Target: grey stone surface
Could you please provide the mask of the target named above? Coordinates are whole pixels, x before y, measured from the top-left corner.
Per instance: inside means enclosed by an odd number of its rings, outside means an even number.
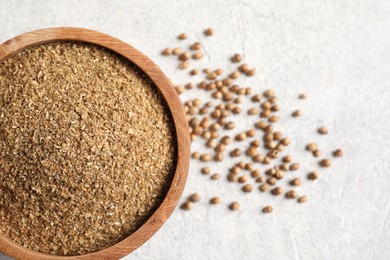
[[[258,193],[256,189],[249,195],[243,195],[235,185],[208,181],[198,173],[201,164],[192,161],[190,173],[184,196],[198,190],[206,198],[216,195],[222,196],[224,202],[221,206],[210,208],[205,198],[192,212],[175,211],[167,223],[147,243],[125,259],[290,259],[298,260],[311,259],[390,259],[390,72],[390,2],[385,0],[307,1],[303,0],[283,1],[172,1],[32,1],[0,0],[0,42],[24,32],[40,28],[59,26],[73,26],[91,28],[113,35],[133,45],[151,58],[177,83],[185,83],[188,76],[176,69],[176,61],[163,58],[158,54],[163,47],[181,45],[175,38],[178,33],[187,32],[191,41],[199,39],[205,43],[207,58],[197,64],[214,68],[228,64],[227,57],[236,52],[245,53],[245,62],[258,68],[256,77],[246,80],[245,84],[261,89],[273,87],[279,95],[283,119],[277,126],[294,140],[290,150],[302,164],[301,175],[317,166],[314,159],[302,150],[306,142],[317,141],[324,153],[328,155],[336,148],[343,147],[346,154],[345,158],[334,161],[334,167],[321,172],[321,178],[315,183],[305,183],[298,191],[309,195],[310,201],[304,205]],[[232,213],[227,210],[227,202],[238,199],[242,205],[242,212]],[[209,26],[216,28],[215,36],[205,40],[200,31]],[[329,136],[318,136],[314,129],[323,124],[330,128]],[[301,108],[305,115],[295,121],[287,116],[296,108]],[[273,214],[261,215],[261,207],[268,204],[275,206]],[[306,92],[309,98],[303,101],[297,99],[297,94]],[[242,126],[249,126],[251,121],[241,116]],[[221,169],[219,165],[213,165],[213,170]],[[231,69],[233,65],[229,64],[225,69]],[[199,97],[206,97],[202,92]],[[195,144],[194,149],[201,147]]]

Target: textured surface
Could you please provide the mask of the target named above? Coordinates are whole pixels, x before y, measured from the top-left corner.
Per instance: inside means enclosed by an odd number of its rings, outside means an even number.
[[[209,25],[216,29],[215,36],[206,41],[207,58],[202,61],[213,68],[227,63],[227,57],[236,52],[245,53],[245,61],[257,68],[257,75],[244,83],[259,88],[272,87],[277,91],[282,108],[281,115],[286,115],[299,106],[305,115],[300,121],[282,120],[279,125],[294,141],[292,148],[302,162],[310,158],[303,150],[304,143],[316,140],[326,153],[340,146],[345,149],[346,157],[334,163],[334,167],[325,171],[318,182],[301,188],[311,199],[306,205],[299,205],[269,196],[243,195],[239,190],[224,183],[207,181],[197,172],[201,165],[192,162],[188,184],[184,196],[198,190],[207,198],[218,194],[225,200],[221,207],[209,208],[205,199],[191,212],[176,210],[170,219],[152,239],[126,259],[373,259],[390,259],[390,205],[389,201],[390,169],[390,80],[388,72],[390,58],[388,30],[390,26],[390,1],[302,1],[188,1],[178,4],[173,1],[133,1],[125,3],[117,1],[65,1],[38,2],[2,0],[0,4],[0,41],[33,29],[56,26],[74,26],[94,29],[110,34],[130,43],[154,60],[174,82],[184,83],[187,75],[176,70],[176,63],[159,55],[161,48],[178,44],[175,36],[181,32],[188,32],[190,40],[202,39],[201,30]],[[242,212],[230,213],[225,204],[232,199],[240,200]],[[329,135],[319,139],[314,130],[323,123],[331,129]],[[274,204],[274,213],[266,216],[260,213],[260,207],[266,204]],[[299,101],[296,97],[302,90],[308,94],[308,100]],[[302,170],[308,170],[312,164],[308,163]]]

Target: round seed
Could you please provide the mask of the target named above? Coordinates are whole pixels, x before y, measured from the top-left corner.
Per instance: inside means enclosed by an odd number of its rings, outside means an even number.
[[[290,139],[286,137],[286,138],[281,139],[280,143],[286,146],[288,146],[291,142],[291,140]]]
[[[214,160],[218,162],[224,161],[223,160],[223,155],[224,154],[217,152],[214,157]]]
[[[315,180],[319,178],[319,176],[318,172],[314,171],[312,172],[310,172],[308,176],[308,179],[311,180]]]
[[[191,56],[192,55],[188,52],[185,52],[180,55],[179,56],[179,60],[183,61],[187,61]]]
[[[242,189],[244,192],[249,193],[253,190],[253,188],[251,184],[247,184],[243,186]]]
[[[245,133],[247,137],[253,137],[257,134],[256,133],[255,129],[248,129],[250,130],[246,131],[246,133]]]
[[[242,58],[240,54],[233,54],[235,55],[231,57],[231,60],[233,63],[237,63],[242,61]]]
[[[201,173],[205,175],[208,175],[210,172],[210,168],[208,167],[204,167],[201,169]]]
[[[210,28],[207,28],[204,32],[205,35],[208,36],[212,36],[214,33],[214,29]]]
[[[207,162],[211,161],[212,157],[210,154],[206,153],[206,154],[201,155],[200,160],[203,162]]]
[[[254,68],[250,70],[245,74],[249,77],[251,77],[255,75],[256,69]]]
[[[251,157],[252,157],[258,154],[256,147],[251,146],[251,147],[248,148],[246,152],[247,155]]]
[[[271,193],[276,196],[281,195],[283,193],[283,189],[280,187],[275,187],[275,188],[271,190]]]
[[[180,55],[182,53],[182,49],[178,47],[176,48],[174,48],[172,52],[174,56],[175,55]]]
[[[166,48],[160,53],[165,56],[169,56],[172,55],[172,49],[170,48]]]
[[[306,196],[302,196],[300,197],[299,197],[297,201],[299,202],[297,203],[304,203],[308,201],[308,197]]]
[[[254,180],[258,183],[260,183],[264,182],[264,177],[262,176],[259,177],[255,179],[257,180]]]
[[[241,112],[241,108],[237,106],[232,110],[233,114],[240,114]]]
[[[264,213],[268,214],[272,212],[273,210],[272,206],[266,206],[262,209],[263,213]]]
[[[202,197],[200,193],[195,193],[193,194],[189,197],[189,201],[193,202],[197,202],[201,200]]]
[[[237,202],[233,202],[229,205],[229,209],[233,211],[239,211],[240,209],[240,204]]]
[[[201,156],[199,152],[193,152],[192,154],[192,158],[195,159],[199,159],[200,157]]]
[[[244,169],[246,165],[247,164],[243,162],[241,161],[235,165],[241,169]]]
[[[264,156],[260,154],[257,154],[253,156],[252,159],[254,162],[263,162],[265,158],[264,157]]]
[[[342,149],[338,149],[334,151],[333,154],[334,157],[343,157],[344,155],[344,151]]]
[[[228,174],[227,178],[229,182],[237,182],[238,180],[238,178],[236,174],[235,174],[232,173]]]
[[[328,128],[324,126],[321,127],[317,129],[319,130],[317,130],[319,134],[320,134],[324,135],[328,133]]]
[[[235,128],[236,126],[236,124],[232,121],[228,122],[224,127],[226,130],[230,130]]]
[[[269,117],[268,121],[272,123],[274,123],[278,121],[279,121],[279,116],[275,115],[274,115],[270,117]]]
[[[317,149],[318,150],[313,151],[312,153],[314,157],[320,157],[321,155],[321,151]]]
[[[253,147],[259,147],[260,145],[260,140],[254,140],[249,144]]]
[[[242,141],[246,139],[247,137],[246,133],[241,133],[237,135],[236,134],[235,140],[238,141]]]
[[[299,169],[300,168],[300,164],[298,163],[294,163],[290,165],[290,169],[291,171],[295,171]]]
[[[187,35],[184,33],[182,33],[178,35],[178,39],[181,40],[187,39]]]
[[[214,197],[210,199],[210,204],[217,205],[215,204],[220,204],[221,202],[222,201],[220,197]]]
[[[204,55],[203,54],[201,51],[199,51],[195,52],[192,56],[192,58],[197,60],[203,58]]]
[[[286,192],[285,197],[288,199],[295,199],[297,196],[297,192],[293,190],[289,190],[291,191]]]
[[[329,159],[324,159],[320,161],[320,166],[325,167],[330,167],[331,165],[331,160]]]
[[[185,69],[189,67],[189,62],[188,61],[184,61],[179,64],[179,69]]]
[[[294,117],[298,117],[302,116],[302,111],[301,110],[297,110],[293,112],[292,115]]]
[[[275,94],[274,90],[270,89],[266,89],[268,90],[264,91],[263,95],[268,98],[276,96],[275,95]]]
[[[260,176],[261,172],[259,169],[256,169],[251,171],[251,176],[254,178],[256,178]]]
[[[245,183],[248,179],[249,178],[245,175],[243,175],[239,177],[238,180],[239,183]]]
[[[175,87],[176,92],[180,95],[181,94],[185,91],[185,90],[184,86],[179,86]]]
[[[267,183],[270,185],[275,185],[277,181],[278,180],[274,177],[271,177],[267,179]]]
[[[314,143],[311,143],[307,145],[306,148],[307,150],[312,152],[318,149],[318,145]]]
[[[235,71],[228,76],[232,79],[236,79],[240,77],[241,75],[242,74],[238,71]]]
[[[181,209],[186,210],[192,210],[194,205],[193,206],[193,202],[189,201],[184,202],[181,206]]]
[[[261,100],[261,95],[259,94],[255,94],[257,95],[252,96],[251,100],[254,102],[260,102]]]
[[[230,156],[233,157],[239,157],[241,154],[241,150],[238,148],[235,149],[230,152]]]
[[[294,178],[294,179],[290,181],[290,184],[293,186],[300,186],[301,184],[301,180],[298,178]]]
[[[298,98],[301,99],[306,99],[307,97],[305,93],[303,93],[299,95]]]
[[[265,183],[259,186],[260,191],[265,192],[267,192],[269,189],[269,184],[267,183]]]
[[[214,174],[210,176],[212,177],[209,177],[213,180],[219,180],[220,179],[220,175],[217,173]]]
[[[259,108],[255,107],[248,109],[247,114],[250,115],[256,115],[260,113],[260,112]]]

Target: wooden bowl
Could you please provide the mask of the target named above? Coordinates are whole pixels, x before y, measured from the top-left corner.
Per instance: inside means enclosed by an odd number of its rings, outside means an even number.
[[[173,211],[177,204],[181,195],[186,181],[190,158],[190,143],[188,127],[180,100],[170,82],[160,69],[148,58],[137,50],[124,42],[105,34],[91,30],[79,28],[50,28],[30,32],[20,35],[1,44],[0,47],[0,62],[17,53],[27,48],[46,43],[64,41],[71,41],[89,43],[104,47],[117,53],[130,61],[140,68],[154,83],[159,90],[166,101],[172,116],[176,130],[177,148],[177,159],[176,170],[170,187],[163,201],[153,214],[141,227],[128,237],[115,245],[106,249],[96,252],[84,255],[68,257],[64,256],[56,256],[33,251],[15,243],[5,237],[0,235],[0,251],[8,255],[17,259],[110,259],[117,259],[130,253],[139,247],[149,239],[164,223]]]

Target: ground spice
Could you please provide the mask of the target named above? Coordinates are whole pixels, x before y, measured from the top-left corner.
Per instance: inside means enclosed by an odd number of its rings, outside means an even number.
[[[170,114],[163,99],[151,81],[135,66],[112,52],[93,45],[67,42],[45,44],[25,50],[4,61],[0,67],[0,233],[21,245],[40,252],[59,255],[80,255],[100,250],[113,245],[127,237],[143,224],[154,211],[165,195],[174,173],[176,149],[174,128]],[[165,50],[165,54],[171,54],[171,50]]]

